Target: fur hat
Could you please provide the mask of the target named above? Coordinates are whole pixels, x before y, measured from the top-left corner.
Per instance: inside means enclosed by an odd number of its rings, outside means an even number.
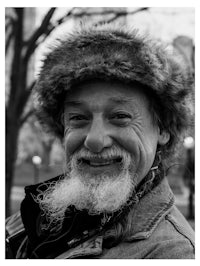
[[[126,83],[139,82],[145,86],[156,102],[159,110],[158,115],[161,122],[160,127],[168,131],[171,137],[166,149],[170,150],[173,147],[179,135],[187,124],[188,113],[187,96],[191,91],[191,80],[188,74],[175,60],[173,55],[168,52],[162,45],[146,37],[141,37],[136,30],[128,30],[107,25],[97,27],[83,28],[75,31],[67,36],[64,40],[60,40],[58,46],[51,51],[45,60],[35,88],[36,102],[35,107],[41,122],[47,126],[55,135],[62,138],[64,134],[64,130],[61,119],[66,91],[72,88],[74,85],[87,80],[96,78],[110,80],[115,79]]]

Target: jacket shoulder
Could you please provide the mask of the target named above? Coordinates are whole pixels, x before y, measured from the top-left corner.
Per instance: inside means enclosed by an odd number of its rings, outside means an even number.
[[[185,218],[180,212],[177,208],[178,207],[174,206],[171,211],[166,217],[166,220],[170,222],[177,232],[178,234],[183,236],[183,238],[189,241],[193,247],[194,249],[195,245],[195,236],[194,231],[190,225],[186,220]]]
[[[20,211],[19,211],[6,219],[6,223],[5,227],[6,231],[6,258],[15,258],[17,251],[18,250],[26,235],[25,229],[23,224],[21,216]]]
[[[184,217],[174,205],[171,210],[165,217],[158,227],[151,239],[152,244],[153,244],[151,252],[148,254],[146,258],[171,259],[195,259],[195,244],[194,231]]]
[[[18,212],[14,214],[6,219],[6,234],[9,236],[15,235],[16,234],[23,230],[25,230],[24,227],[21,216],[20,211],[18,211]]]
[[[150,236],[121,242],[119,245],[110,249],[106,250],[102,258],[110,258],[114,259],[118,258],[125,259],[195,259],[194,236],[194,232],[188,223],[176,207],[173,206],[171,209],[163,218]]]

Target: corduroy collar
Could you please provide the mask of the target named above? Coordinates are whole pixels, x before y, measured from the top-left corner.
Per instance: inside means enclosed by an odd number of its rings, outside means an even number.
[[[129,241],[136,240],[146,239],[151,236],[153,232],[157,226],[163,218],[170,210],[174,203],[174,195],[169,186],[166,176],[157,187],[155,187],[141,199],[138,203],[134,205],[129,214],[131,218],[131,228],[128,235],[125,239],[125,241]],[[114,227],[106,232],[105,238],[108,241],[110,237],[111,239],[115,237],[116,232]]]
[[[132,222],[132,229],[133,229],[131,238],[129,239],[140,239],[147,238],[150,236],[164,216],[169,212],[171,208],[174,203],[174,196],[169,186],[167,179],[165,178],[161,183],[161,184],[156,187],[149,193],[144,196],[141,200],[135,207],[133,211]],[[135,224],[135,221],[139,221],[137,222]]]

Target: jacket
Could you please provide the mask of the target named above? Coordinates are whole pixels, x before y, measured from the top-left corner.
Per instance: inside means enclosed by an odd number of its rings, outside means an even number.
[[[130,212],[132,219],[130,232],[123,241],[116,245],[112,245],[112,240],[116,234],[115,227],[111,228],[103,233],[99,232],[100,233],[88,238],[79,244],[71,247],[70,249],[66,243],[66,251],[65,247],[53,258],[58,259],[87,258],[102,259],[195,259],[194,232],[183,216],[179,211],[174,204],[174,196],[169,186],[167,179],[165,177],[161,183],[143,197],[134,207]],[[22,219],[21,214],[18,213],[8,219],[6,224],[7,236],[7,258],[27,258],[26,245],[28,238]],[[36,256],[32,258],[40,258]],[[72,242],[76,240],[73,238]],[[49,258],[47,255],[45,258]]]

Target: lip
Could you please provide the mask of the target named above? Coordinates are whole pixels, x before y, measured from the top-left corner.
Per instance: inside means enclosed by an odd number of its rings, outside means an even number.
[[[81,158],[79,161],[83,164],[91,167],[98,168],[102,168],[112,166],[112,165],[121,163],[122,159],[121,157],[116,157],[112,158]]]

